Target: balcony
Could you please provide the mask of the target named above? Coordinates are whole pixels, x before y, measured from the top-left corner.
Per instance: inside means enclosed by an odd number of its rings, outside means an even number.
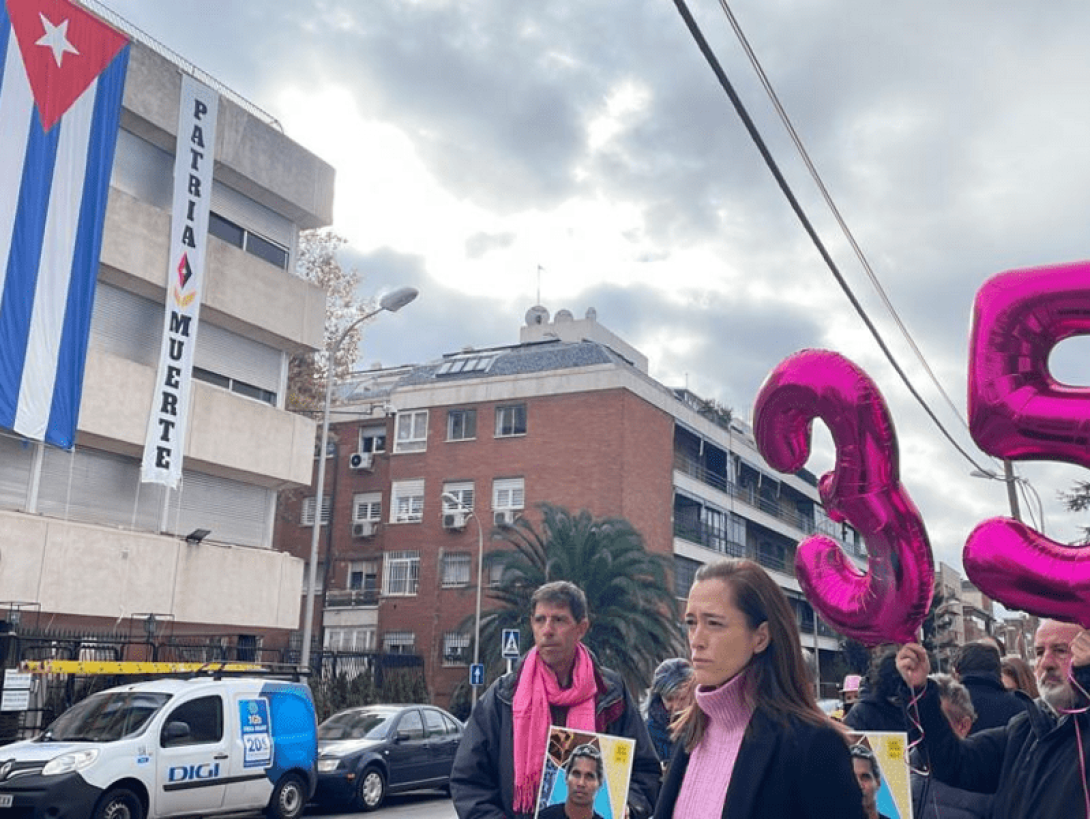
[[[379,589],[358,590],[327,590],[325,597],[325,608],[334,608],[377,607],[379,602]]]

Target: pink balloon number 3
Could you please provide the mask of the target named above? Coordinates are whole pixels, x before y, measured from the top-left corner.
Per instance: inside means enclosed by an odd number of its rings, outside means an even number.
[[[827,513],[833,521],[848,521],[863,535],[869,556],[867,572],[861,572],[833,539],[819,534],[801,541],[796,553],[796,572],[800,585],[813,606],[834,629],[867,645],[913,640],[928,611],[932,597],[934,569],[930,545],[921,516],[900,482],[896,435],[887,407],[875,384],[861,369],[837,353],[806,349],[785,359],[768,377],[757,398],[754,413],[755,438],[761,454],[772,467],[783,472],[798,472],[808,460],[812,419],[819,418],[828,426],[836,446],[836,467],[819,480],[819,491]]]
[[[968,403],[971,435],[982,450],[996,457],[1011,459],[1059,460],[1090,468],[1090,389],[1059,384],[1048,371],[1048,358],[1055,345],[1068,337],[1090,334],[1090,263],[1009,271],[995,276],[980,289],[975,302],[971,343]],[[1066,547],[1011,518],[993,518],[978,525],[967,538],[963,559],[967,575],[982,592],[1012,608],[1090,626],[1090,547]]]

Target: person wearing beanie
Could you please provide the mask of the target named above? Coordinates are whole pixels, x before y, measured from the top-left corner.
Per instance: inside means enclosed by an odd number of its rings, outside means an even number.
[[[662,661],[654,672],[648,706],[647,728],[656,752],[665,770],[674,750],[675,744],[670,734],[670,722],[691,700],[690,686],[693,675],[692,665],[685,658],[672,658]]]
[[[865,819],[862,794],[854,773],[845,730],[820,710],[804,661],[795,616],[781,588],[759,564],[750,560],[726,559],[699,567],[689,593],[685,616],[694,673],[693,701],[675,721],[674,736],[679,745],[669,765],[654,813],[658,819]]]

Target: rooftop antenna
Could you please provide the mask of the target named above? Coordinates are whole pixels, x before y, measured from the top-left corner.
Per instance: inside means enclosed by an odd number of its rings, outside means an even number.
[[[537,266],[537,299],[536,303],[541,305],[541,275],[544,269],[539,263]]]

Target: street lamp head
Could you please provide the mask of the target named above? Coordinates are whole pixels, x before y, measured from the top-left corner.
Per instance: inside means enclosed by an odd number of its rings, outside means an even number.
[[[411,287],[402,287],[388,293],[381,297],[379,304],[381,309],[390,312],[396,312],[408,304],[415,300],[418,295],[418,289]]]

